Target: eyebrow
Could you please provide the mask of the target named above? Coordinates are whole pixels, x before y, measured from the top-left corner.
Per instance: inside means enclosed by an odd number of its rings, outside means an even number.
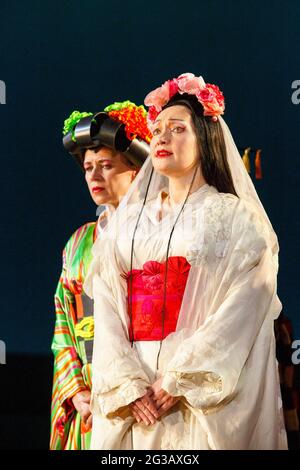
[[[175,121],[186,122],[182,119],[174,118],[169,118],[168,121]],[[161,119],[157,119],[154,123],[155,124],[161,121]]]
[[[111,159],[107,159],[103,158],[105,159],[101,159],[97,162],[104,163],[112,163],[112,160]],[[89,164],[94,162],[92,160],[88,160],[83,162],[85,163],[83,164]]]

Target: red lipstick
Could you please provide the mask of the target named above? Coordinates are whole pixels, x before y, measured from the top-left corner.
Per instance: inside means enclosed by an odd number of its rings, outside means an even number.
[[[165,150],[158,150],[155,155],[158,158],[164,158],[168,157],[172,155],[172,153]]]
[[[103,191],[105,189],[101,187],[97,187],[97,186],[93,188],[92,187],[92,192],[95,193],[99,193]]]

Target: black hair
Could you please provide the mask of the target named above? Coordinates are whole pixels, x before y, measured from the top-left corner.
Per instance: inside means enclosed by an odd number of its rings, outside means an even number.
[[[181,105],[187,107],[191,112],[192,120],[195,127],[200,155],[200,162],[202,174],[206,182],[210,185],[214,186],[219,192],[230,193],[237,196],[235,189],[227,158],[226,148],[222,129],[219,120],[214,122],[210,116],[204,116],[203,111],[203,107],[197,99],[195,95],[190,95],[186,93],[182,94],[178,94],[174,95],[163,109],[177,105]]]

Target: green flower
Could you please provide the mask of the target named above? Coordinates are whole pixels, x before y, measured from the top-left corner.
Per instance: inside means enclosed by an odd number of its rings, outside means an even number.
[[[74,110],[71,114],[64,122],[63,133],[64,137],[68,132],[72,132],[72,139],[75,143],[76,141],[74,134],[74,131],[75,127],[80,120],[85,117],[87,117],[93,115],[93,113],[87,112],[81,112]]]

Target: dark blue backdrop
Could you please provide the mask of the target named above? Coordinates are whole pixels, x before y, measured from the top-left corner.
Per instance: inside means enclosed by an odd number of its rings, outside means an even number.
[[[298,317],[298,298],[299,234],[298,201],[300,181],[298,166],[300,107],[291,102],[291,83],[300,78],[299,61],[299,30],[300,4],[296,1],[255,1],[241,2],[237,0],[171,1],[142,3],[138,1],[43,1],[14,2],[2,0],[0,18],[0,79],[5,81],[7,89],[7,103],[0,106],[2,224],[1,229],[1,309],[0,338],[6,342],[8,353],[49,354],[54,321],[53,295],[61,267],[61,251],[70,234],[80,225],[95,218],[95,208],[86,189],[82,174],[62,148],[61,135],[63,121],[73,109],[97,111],[114,100],[130,99],[140,104],[146,93],[169,78],[188,71],[203,75],[205,80],[219,85],[226,97],[226,118],[238,145],[262,148],[264,180],[254,183],[278,234],[281,245],[279,291],[286,314],[293,319],[296,337],[300,338],[300,323]]]

